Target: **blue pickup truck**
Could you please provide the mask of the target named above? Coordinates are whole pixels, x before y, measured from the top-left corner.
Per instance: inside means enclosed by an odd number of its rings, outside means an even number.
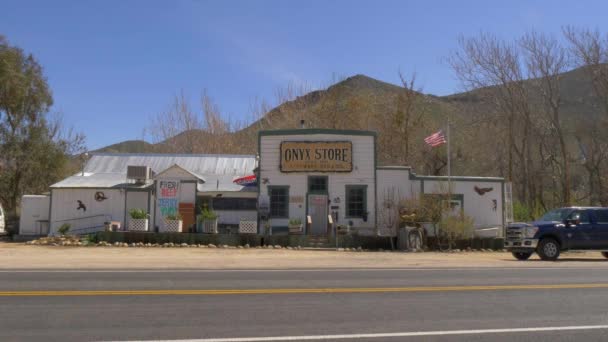
[[[569,207],[551,210],[535,222],[527,223],[511,223],[506,228],[504,245],[513,255],[517,260],[527,260],[535,251],[542,260],[557,260],[561,251],[570,250],[599,250],[605,258],[608,258],[608,208],[598,207]]]

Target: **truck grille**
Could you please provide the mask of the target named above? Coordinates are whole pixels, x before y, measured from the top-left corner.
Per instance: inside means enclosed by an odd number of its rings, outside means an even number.
[[[514,228],[507,228],[506,235],[506,239],[510,241],[513,241],[520,240],[524,239],[524,235],[523,228],[516,228],[512,227]]]

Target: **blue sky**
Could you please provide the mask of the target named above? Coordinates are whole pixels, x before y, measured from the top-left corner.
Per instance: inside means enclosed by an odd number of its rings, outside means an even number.
[[[507,38],[515,37],[529,29],[558,33],[563,25],[583,26],[608,31],[608,1],[281,1],[54,1],[0,0],[0,32],[12,43],[35,55],[44,68],[54,94],[55,104],[52,111],[61,113],[68,124],[86,134],[88,148],[93,149],[124,140],[141,138],[151,116],[166,109],[175,95],[182,91],[195,103],[204,88],[213,97],[226,117],[244,119],[250,117],[250,106],[256,97],[271,100],[276,89],[291,82],[320,86],[329,84],[333,75],[347,76],[361,74],[392,83],[398,83],[398,70],[408,73],[416,72],[424,93],[446,95],[460,90],[459,84],[443,59],[455,49],[459,34],[473,35],[482,30]]]

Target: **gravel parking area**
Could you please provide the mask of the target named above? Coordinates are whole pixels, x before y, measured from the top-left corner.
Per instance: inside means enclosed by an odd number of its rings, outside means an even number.
[[[542,262],[535,256],[526,262],[516,261],[508,252],[465,252],[451,253],[431,252],[345,251],[322,250],[252,249],[192,247],[186,248],[112,247],[34,246],[20,243],[0,243],[0,269],[296,269],[319,268],[441,268],[498,267],[608,267],[608,260],[603,258],[599,252],[579,252],[563,253],[558,262]]]

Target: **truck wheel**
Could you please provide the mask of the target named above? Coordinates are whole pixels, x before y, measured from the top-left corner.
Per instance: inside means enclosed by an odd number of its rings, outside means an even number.
[[[529,259],[532,254],[531,252],[512,252],[512,254],[517,260],[521,260],[523,261]]]
[[[608,259],[608,252],[601,252],[602,256],[603,256]]]
[[[558,259],[560,252],[560,246],[558,242],[554,239],[550,238],[546,238],[541,240],[537,248],[537,252],[541,259],[547,261],[554,261]]]

